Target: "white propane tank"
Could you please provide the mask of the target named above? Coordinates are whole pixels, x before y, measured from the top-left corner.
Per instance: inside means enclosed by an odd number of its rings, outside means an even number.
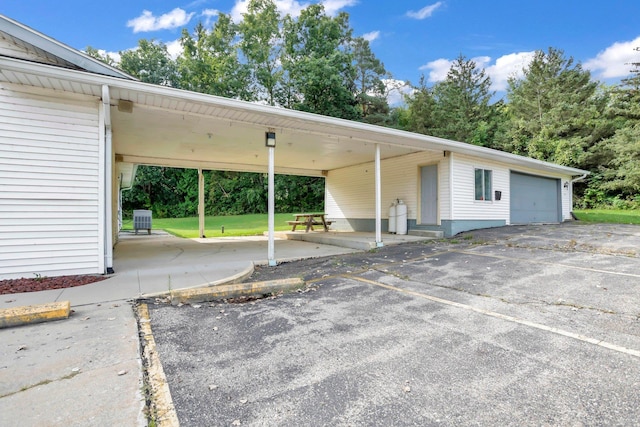
[[[388,232],[392,234],[396,234],[396,224],[397,220],[396,215],[396,203],[392,202],[389,209],[388,226]]]
[[[397,220],[396,225],[396,234],[403,235],[407,234],[407,206],[401,199],[396,206],[396,216]]]

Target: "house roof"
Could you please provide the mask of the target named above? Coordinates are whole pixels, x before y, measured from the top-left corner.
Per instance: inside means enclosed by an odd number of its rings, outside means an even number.
[[[76,52],[64,52],[65,61],[77,64],[80,58],[92,60],[80,70],[0,56],[0,81],[4,82],[88,95],[101,99],[103,85],[109,86],[114,149],[119,162],[209,169],[264,172],[267,166],[267,151],[264,147],[265,131],[275,131],[277,136],[276,173],[319,176],[326,171],[373,161],[375,144],[380,144],[382,159],[426,151],[448,151],[506,163],[518,167],[565,175],[584,175],[585,171],[460,142],[352,121],[181,90],[132,80],[122,73],[107,74],[107,66]],[[43,51],[55,50],[57,58],[64,58],[60,50],[72,49],[42,35],[51,43],[47,46],[35,40],[29,42],[40,45]],[[25,27],[4,17],[0,30],[5,33],[7,22],[19,30]]]
[[[17,58],[33,60],[72,69],[81,70],[98,74],[132,80],[137,80],[124,72],[114,67],[108,65],[86,54],[66,45],[8,17],[0,14],[0,40],[4,40],[14,45],[17,49],[12,51],[12,55]],[[5,57],[10,53],[4,52]]]

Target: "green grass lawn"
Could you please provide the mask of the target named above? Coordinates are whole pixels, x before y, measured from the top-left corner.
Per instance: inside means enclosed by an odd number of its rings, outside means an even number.
[[[598,209],[593,209],[591,210],[574,210],[574,213],[579,220],[587,222],[602,223],[635,224],[640,224],[640,210],[620,210]]]
[[[239,236],[262,235],[268,228],[268,218],[267,214],[249,214],[247,215],[223,216],[209,216],[205,217],[205,237],[211,237]],[[179,237],[188,238],[194,238],[198,237],[199,222],[198,217],[190,217],[188,218],[179,218],[161,219],[153,218],[151,226],[155,229],[161,229]],[[285,213],[275,214],[275,231],[286,231],[291,229],[287,222],[295,219],[291,214]],[[133,220],[125,220],[123,223],[123,230],[133,230]],[[224,234],[221,232],[224,225]]]

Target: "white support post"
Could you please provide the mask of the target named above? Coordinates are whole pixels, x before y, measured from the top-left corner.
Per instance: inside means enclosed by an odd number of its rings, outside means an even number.
[[[376,216],[375,220],[376,236],[376,247],[383,247],[384,245],[382,239],[382,227],[381,218],[382,214],[381,187],[381,172],[380,149],[380,145],[376,143],[375,148],[376,148],[375,153],[375,208]]]
[[[198,205],[199,227],[199,238],[205,238],[205,187],[203,170],[200,167],[198,170]]]
[[[275,186],[274,182],[275,168],[274,164],[275,162],[275,147],[268,147],[268,266],[276,266],[277,262],[275,256],[275,244],[274,240],[275,222]]]

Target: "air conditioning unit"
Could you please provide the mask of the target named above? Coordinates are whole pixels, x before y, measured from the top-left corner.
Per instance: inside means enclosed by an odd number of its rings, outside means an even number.
[[[151,234],[152,224],[152,210],[133,210],[133,227],[136,234],[138,234],[138,230],[147,230],[149,235]]]

